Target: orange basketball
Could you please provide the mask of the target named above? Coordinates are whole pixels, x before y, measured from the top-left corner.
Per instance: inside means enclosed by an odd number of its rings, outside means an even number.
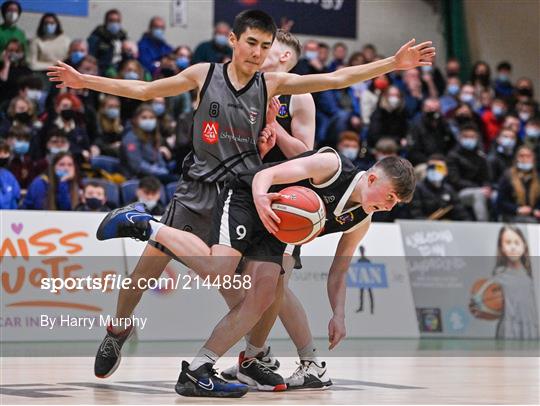
[[[477,310],[476,317],[483,319],[492,320],[500,318],[504,309],[504,297],[501,285],[488,279],[478,279],[473,285],[471,289],[471,305]]]
[[[325,208],[323,203],[319,196],[313,191],[307,188],[299,186],[290,186],[280,191],[281,198],[273,202],[272,208],[280,219],[279,230],[275,235],[281,241],[290,244],[298,245],[307,243],[317,237],[323,229],[325,221]]]

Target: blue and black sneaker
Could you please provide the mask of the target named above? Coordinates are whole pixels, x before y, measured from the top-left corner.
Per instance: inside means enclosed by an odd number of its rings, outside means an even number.
[[[146,212],[146,207],[141,203],[135,203],[113,210],[104,218],[98,228],[96,235],[97,239],[101,241],[116,238],[131,237],[143,241],[147,241],[151,233],[150,220],[155,220],[151,215]]]
[[[179,395],[191,397],[210,397],[233,398],[238,398],[244,396],[248,391],[248,386],[243,384],[234,383],[230,383],[218,377],[216,372],[211,363],[207,363],[202,365],[194,371],[189,370],[189,363],[183,360],[182,368],[175,390]]]

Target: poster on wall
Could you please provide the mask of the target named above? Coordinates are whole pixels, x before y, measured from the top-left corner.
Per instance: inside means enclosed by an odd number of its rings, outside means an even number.
[[[420,332],[424,336],[496,338],[501,339],[539,339],[538,292],[537,286],[540,278],[534,252],[538,250],[537,244],[538,238],[531,235],[532,228],[522,225],[437,222],[429,223],[424,222],[400,221],[409,275],[413,292]]]
[[[316,0],[312,1],[298,0],[224,0],[222,1],[214,1],[214,22],[225,21],[231,24],[238,13],[246,9],[259,9],[271,14],[279,27],[284,20],[294,22],[291,31],[296,34],[300,34],[335,37],[356,38],[357,0]]]

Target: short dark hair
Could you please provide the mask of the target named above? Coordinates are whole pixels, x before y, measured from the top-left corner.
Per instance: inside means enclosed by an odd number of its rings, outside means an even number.
[[[407,160],[403,158],[395,156],[389,156],[380,160],[373,165],[372,169],[378,168],[382,170],[387,177],[391,180],[397,196],[401,202],[408,203],[412,200],[416,184],[416,178],[412,164]]]
[[[428,161],[434,160],[441,161],[445,162],[446,164],[446,158],[443,154],[439,153],[434,153],[429,156]]]
[[[242,34],[249,28],[272,34],[272,42],[275,38],[277,28],[273,18],[265,12],[260,10],[244,10],[235,17],[232,30],[238,40]]]
[[[153,176],[146,176],[141,179],[139,183],[138,188],[144,190],[148,192],[153,193],[157,192],[161,190],[161,184],[159,180],[155,177]]]
[[[459,128],[459,132],[460,134],[465,131],[474,131],[479,137],[480,133],[480,132],[477,126],[474,122],[470,121],[465,123],[461,126]]]
[[[109,9],[105,14],[104,18],[104,22],[107,23],[107,21],[110,15],[115,14],[119,14],[117,15],[121,16],[121,14],[119,10],[117,9]]]
[[[318,44],[319,48],[324,48],[329,49],[329,45],[327,43],[323,42],[319,42]]]
[[[11,152],[11,148],[9,144],[8,144],[6,140],[2,139],[0,139],[0,152],[9,153]]]
[[[497,66],[497,71],[502,70],[507,70],[511,71],[512,69],[512,65],[507,61],[501,61]]]
[[[343,42],[337,42],[333,45],[332,49],[334,50],[339,47],[345,48],[347,51],[348,49],[347,45]]]
[[[19,2],[15,1],[7,1],[2,4],[1,9],[2,16],[5,18],[5,15],[9,6],[15,4],[18,8],[18,10],[19,16],[22,12],[22,8]]]
[[[52,13],[47,13],[43,14],[38,25],[37,31],[36,33],[39,38],[43,38],[46,34],[45,29],[45,19],[50,17],[54,19],[56,24],[57,24],[56,30],[54,34],[55,35],[57,36],[62,34],[63,32],[62,26],[60,21],[56,14]]]
[[[90,181],[84,185],[83,191],[87,191],[85,190],[89,187],[100,188],[104,191],[104,193],[106,192],[105,187],[101,184],[95,181]]]

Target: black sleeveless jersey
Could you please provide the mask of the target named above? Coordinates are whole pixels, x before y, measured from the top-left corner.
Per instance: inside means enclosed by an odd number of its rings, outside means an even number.
[[[292,120],[290,109],[291,95],[283,95],[279,97],[280,104],[280,108],[276,120],[284,129],[287,133],[292,134],[291,124]],[[285,161],[287,159],[279,147],[276,144],[265,156],[263,160],[264,163],[268,163]]]

